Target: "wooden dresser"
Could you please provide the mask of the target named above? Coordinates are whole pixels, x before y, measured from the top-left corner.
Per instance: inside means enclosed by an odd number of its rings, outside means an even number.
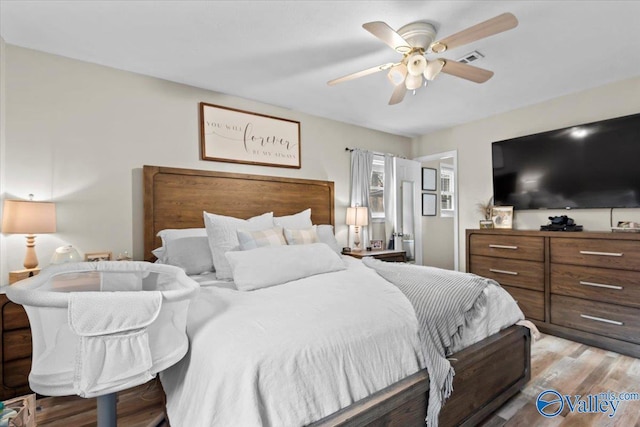
[[[541,331],[640,358],[640,234],[633,233],[583,232],[553,232],[484,229],[466,231],[467,271],[496,280],[514,297],[525,315],[537,325]]]
[[[32,344],[30,326],[27,315],[22,306],[9,301],[5,294],[0,294],[0,401],[30,392],[28,381],[28,377],[31,367]]]

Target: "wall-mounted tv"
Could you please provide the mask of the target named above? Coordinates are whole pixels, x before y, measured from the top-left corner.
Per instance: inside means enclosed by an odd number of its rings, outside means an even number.
[[[640,208],[640,114],[628,116],[555,130],[492,143],[494,204],[507,205],[519,210],[532,209],[584,208]]]

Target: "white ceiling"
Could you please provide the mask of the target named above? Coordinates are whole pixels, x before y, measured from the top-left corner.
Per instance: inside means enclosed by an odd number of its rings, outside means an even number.
[[[6,43],[39,50],[199,87],[400,135],[415,136],[478,119],[571,93],[640,75],[639,1],[166,1],[0,1],[0,33]],[[380,19],[396,29],[413,21],[433,22],[441,38],[505,12],[514,13],[520,22],[517,28],[447,52],[442,57],[455,60],[476,49],[486,57],[473,64],[496,72],[493,78],[482,85],[443,74],[395,107],[386,105],[393,90],[384,72],[329,87],[328,80],[380,64],[397,61],[401,56],[363,29],[361,24]]]

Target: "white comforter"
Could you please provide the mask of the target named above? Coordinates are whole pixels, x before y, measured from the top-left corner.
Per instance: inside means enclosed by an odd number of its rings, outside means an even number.
[[[323,274],[252,292],[244,292],[212,286],[203,288],[190,309],[188,328],[190,351],[181,362],[160,375],[167,397],[167,409],[171,426],[299,426],[318,420],[420,370],[418,324],[411,304],[397,288],[355,259],[346,256],[347,270]],[[522,319],[522,314],[508,294],[496,285],[484,291],[490,293],[489,303],[480,317],[462,334],[466,346]]]

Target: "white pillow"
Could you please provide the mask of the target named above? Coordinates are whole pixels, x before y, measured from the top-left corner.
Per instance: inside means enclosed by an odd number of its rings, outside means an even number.
[[[238,290],[247,291],[268,287],[319,274],[347,269],[341,258],[325,244],[316,243],[309,245],[304,245],[264,247],[246,251],[227,252],[225,255],[231,266],[233,273],[233,280]]]
[[[164,263],[165,251],[164,247],[160,247],[151,251],[152,254],[157,258],[157,262],[162,263]]]
[[[334,227],[331,225],[316,225],[316,232],[319,241],[326,244],[339,255],[341,254],[342,250],[335,237],[334,232]]]
[[[268,229],[255,231],[241,230],[237,231],[240,249],[244,251],[245,250],[255,249],[259,247],[287,245],[284,236],[282,227],[275,227]]]
[[[237,218],[204,212],[204,220],[208,241],[217,278],[221,280],[232,278],[232,273],[230,265],[225,257],[225,253],[229,251],[239,250],[239,241],[237,235],[237,230],[242,229],[254,231],[267,229],[273,227],[273,213],[271,212],[245,220]]]
[[[179,267],[185,270],[188,275],[200,274],[204,272],[213,271],[213,262],[205,228],[192,228],[190,229],[169,229],[161,230],[157,235],[162,239],[162,247],[154,250],[153,252],[157,257],[160,263],[167,264]]]
[[[319,242],[315,227],[312,227],[304,229],[289,229],[285,228],[284,233],[286,240],[287,244],[292,245],[310,244]]]
[[[274,225],[281,227],[285,229],[306,229],[312,227],[311,216],[311,208],[299,212],[299,213],[287,216],[275,217],[273,219]]]

